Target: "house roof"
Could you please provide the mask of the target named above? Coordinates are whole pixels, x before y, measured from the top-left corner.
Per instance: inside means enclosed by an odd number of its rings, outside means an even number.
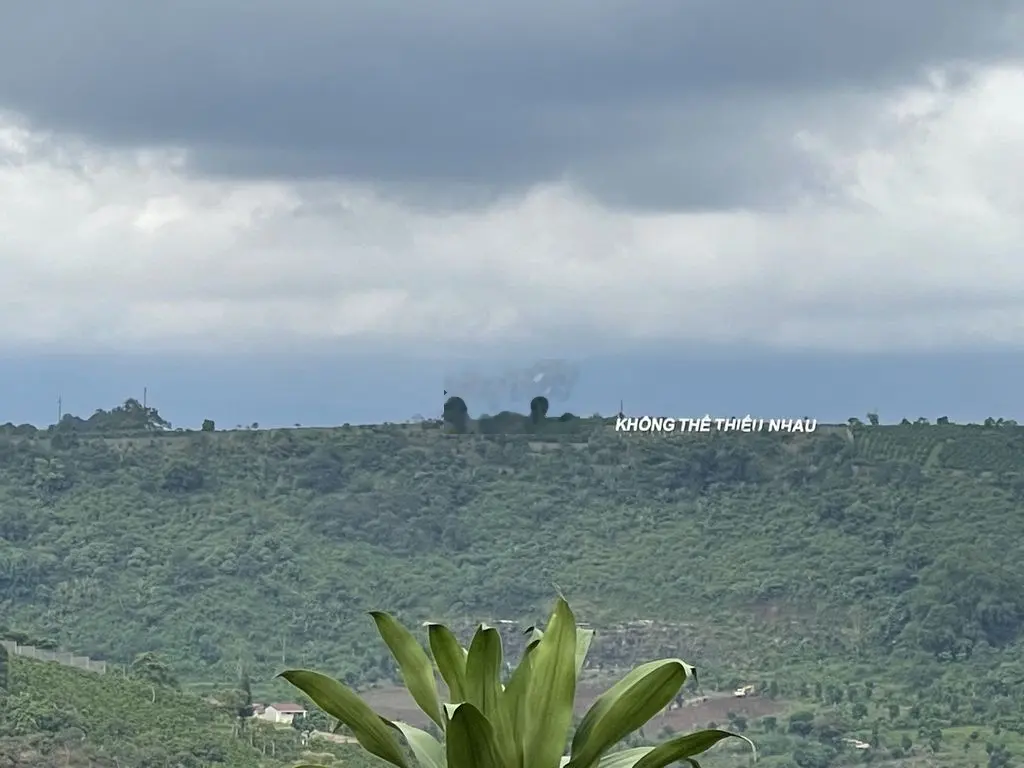
[[[287,702],[285,703],[276,703],[268,705],[268,708],[272,708],[277,711],[286,714],[294,714],[303,713],[306,711],[304,707],[294,703]]]

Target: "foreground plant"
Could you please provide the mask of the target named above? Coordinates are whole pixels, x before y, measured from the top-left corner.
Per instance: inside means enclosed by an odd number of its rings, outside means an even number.
[[[577,627],[573,613],[564,599],[559,598],[544,633],[535,628],[519,663],[504,686],[501,681],[503,657],[499,631],[481,624],[468,650],[461,647],[453,633],[442,624],[428,623],[428,640],[434,663],[411,633],[387,613],[371,612],[379,632],[395,659],[411,697],[444,735],[441,741],[422,729],[381,717],[352,690],[328,676],[308,670],[287,670],[280,675],[351,731],[364,749],[399,768],[412,768],[398,736],[403,737],[420,768],[661,768],[682,760],[700,768],[694,758],[726,738],[749,739],[723,730],[707,729],[674,738],[654,747],[639,747],[608,754],[625,737],[642,727],[673,700],[695,669],[680,659],[668,659],[641,664],[596,700],[581,721],[572,738],[569,756],[563,754],[572,722],[577,682],[594,633]],[[434,666],[450,692],[448,702],[441,700]]]

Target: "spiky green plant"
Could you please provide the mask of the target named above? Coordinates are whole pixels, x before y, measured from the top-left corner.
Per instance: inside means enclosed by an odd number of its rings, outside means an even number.
[[[673,738],[655,747],[640,747],[609,753],[625,737],[643,726],[674,699],[694,669],[681,659],[667,659],[639,665],[595,701],[574,732],[569,755],[563,754],[572,722],[576,686],[594,631],[578,628],[570,606],[560,597],[544,632],[534,629],[519,663],[504,686],[501,681],[503,658],[500,636],[495,628],[480,625],[467,651],[445,625],[428,623],[428,640],[434,663],[414,636],[388,613],[371,612],[379,633],[395,659],[411,697],[443,734],[441,741],[422,729],[381,717],[352,690],[328,676],[309,670],[288,670],[279,675],[352,731],[362,748],[399,768],[411,768],[399,737],[404,739],[420,768],[662,768],[680,760],[699,767],[694,759],[725,738],[749,739],[720,729],[708,729]],[[440,698],[436,672],[447,686],[450,702]]]

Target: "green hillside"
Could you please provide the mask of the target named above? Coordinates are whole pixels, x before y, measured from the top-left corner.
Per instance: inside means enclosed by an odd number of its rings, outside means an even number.
[[[543,617],[556,585],[599,631],[592,658],[607,669],[666,652],[696,663],[709,690],[753,682],[793,709],[815,712],[814,734],[764,732],[767,740],[816,734],[816,745],[841,732],[884,743],[889,756],[934,748],[948,765],[1010,764],[1024,719],[1024,430],[1011,424],[819,427],[813,434],[621,434],[600,421],[574,420],[571,429],[535,435],[444,435],[434,424],[316,429],[142,433],[100,420],[39,432],[11,426],[0,439],[0,612],[4,623],[90,657],[125,663],[147,650],[162,654],[184,682],[197,686],[223,686],[243,659],[264,682],[284,666],[313,666],[357,684],[385,679],[394,673],[364,611],[389,608],[410,622],[436,618],[467,627],[476,620],[530,623]],[[811,749],[798,764],[829,765],[841,757]],[[286,695],[267,683],[259,695]]]
[[[297,730],[275,727],[268,724],[248,725],[242,733],[237,732],[237,721],[228,710],[169,686],[114,674],[98,674],[49,663],[11,657],[5,666],[0,658],[0,766],[7,768],[47,768],[59,766],[89,766],[93,768],[180,766],[184,768],[215,766],[222,768],[283,768],[297,763],[305,755]],[[342,752],[352,768],[366,765],[350,748]]]

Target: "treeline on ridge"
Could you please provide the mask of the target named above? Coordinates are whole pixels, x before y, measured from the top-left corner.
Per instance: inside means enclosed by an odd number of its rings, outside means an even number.
[[[214,419],[204,419],[199,429],[176,428],[153,407],[145,405],[135,398],[128,398],[120,405],[107,410],[99,409],[86,418],[68,413],[62,414],[57,423],[42,428],[29,423],[16,424],[9,422],[0,425],[0,437],[29,438],[48,437],[56,448],[71,447],[79,437],[112,437],[146,435],[158,436],[197,432],[218,432]],[[493,415],[485,413],[473,419],[464,398],[452,395],[445,401],[441,418],[420,420],[418,425],[424,429],[441,429],[448,434],[574,434],[598,427],[614,425],[616,416],[605,416],[596,413],[589,417],[580,417],[568,412],[555,416],[549,414],[550,404],[545,396],[537,396],[531,400],[526,414],[506,410]],[[944,415],[933,421],[923,417],[882,424],[877,413],[871,412],[863,419],[852,416],[841,425],[853,429],[884,426],[918,427],[927,426],[961,426],[992,429],[1017,427],[1018,423],[1012,419],[988,417],[981,423],[956,424]],[[259,430],[259,422],[244,426],[238,425],[234,429]]]
[[[454,434],[526,434],[542,432],[572,433],[581,431],[585,424],[592,424],[592,420],[584,420],[568,412],[556,417],[548,416],[550,405],[548,399],[543,396],[534,397],[530,403],[529,414],[525,415],[509,411],[503,411],[493,416],[485,414],[474,420],[470,415],[467,404],[461,397],[453,396],[447,399],[444,405],[442,420],[445,431]],[[600,415],[595,415],[594,419],[601,419]]]

